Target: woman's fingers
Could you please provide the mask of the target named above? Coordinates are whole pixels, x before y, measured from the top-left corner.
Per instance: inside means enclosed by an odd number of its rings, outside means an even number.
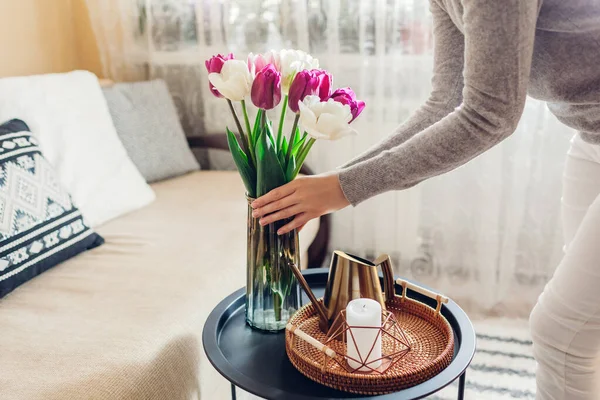
[[[294,191],[294,185],[293,187],[294,181],[275,189],[255,200],[251,205],[254,209],[260,208],[275,201],[279,200],[293,193]]]
[[[296,204],[296,202],[293,193],[281,199],[273,201],[259,208],[255,208],[252,213],[253,218],[260,218],[266,215],[268,215],[287,208]]]
[[[340,185],[338,176],[333,174],[306,177],[301,177],[279,188],[273,190],[252,203],[254,217],[259,218],[266,224],[294,216],[293,220],[279,230],[280,234],[285,233],[302,226],[310,220],[326,213],[336,211],[349,205]]]
[[[278,235],[282,235],[302,226],[306,224],[312,218],[307,215],[306,213],[302,213],[297,215],[296,216],[293,220],[278,230],[277,233]]]
[[[295,206],[288,207],[274,213],[268,215],[260,219],[260,224],[264,226],[265,225],[281,220],[289,218],[294,216],[301,212],[301,208],[297,205],[293,205]]]

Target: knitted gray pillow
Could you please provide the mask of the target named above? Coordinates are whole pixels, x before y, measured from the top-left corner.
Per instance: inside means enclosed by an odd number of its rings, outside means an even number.
[[[129,156],[147,182],[153,182],[181,175],[200,168],[198,162],[188,146],[174,103],[163,80],[144,81],[146,82],[124,83],[119,83],[103,89],[116,130]]]

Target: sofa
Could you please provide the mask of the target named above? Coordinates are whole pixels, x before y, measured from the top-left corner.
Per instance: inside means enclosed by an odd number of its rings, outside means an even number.
[[[23,284],[0,300],[0,400],[126,399],[131,400],[225,399],[230,397],[229,385],[212,367],[203,353],[201,339],[203,325],[213,307],[224,297],[245,284],[247,206],[242,183],[236,171],[199,170],[150,184],[156,198],[150,204],[96,226],[95,231],[104,238],[105,244],[73,257]],[[310,222],[301,233],[300,245],[306,266],[320,266],[327,248],[328,220]],[[217,134],[188,139],[193,147],[224,148],[223,136]]]

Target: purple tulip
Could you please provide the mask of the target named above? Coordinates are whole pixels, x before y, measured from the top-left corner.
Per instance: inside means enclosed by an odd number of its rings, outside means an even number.
[[[313,95],[319,87],[319,80],[313,71],[304,70],[297,73],[293,80],[289,90],[289,99],[288,101],[289,107],[293,112],[298,113],[299,109],[298,103],[304,100],[305,97],[309,95]]]
[[[337,102],[344,104],[350,105],[351,112],[353,117],[350,123],[356,119],[360,115],[363,110],[365,106],[365,102],[356,99],[356,96],[353,90],[349,88],[340,88],[333,92],[330,98]]]
[[[332,76],[327,71],[323,70],[312,70],[313,74],[315,75],[319,82],[318,87],[316,94],[320,97],[321,101],[325,101],[329,98],[331,94],[332,80]]]
[[[272,109],[278,105],[281,100],[282,93],[281,90],[281,74],[277,70],[273,64],[268,64],[257,73],[251,88],[251,98],[254,105],[259,108],[266,110]]]
[[[298,113],[299,109],[298,103],[304,100],[305,97],[309,95],[318,95],[321,101],[325,101],[330,97],[331,93],[332,77],[327,71],[314,69],[312,70],[304,70],[297,73],[290,87],[289,94],[289,107],[293,112]]]
[[[225,56],[220,54],[218,54],[205,61],[205,65],[207,70],[209,74],[212,73],[220,73],[222,69],[224,64],[226,60],[234,59],[233,53],[229,53],[229,54]],[[217,97],[223,97],[219,91],[209,82],[209,87],[213,95]]]

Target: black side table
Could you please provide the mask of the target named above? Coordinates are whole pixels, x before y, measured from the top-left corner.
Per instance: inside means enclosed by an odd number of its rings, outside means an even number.
[[[211,363],[231,383],[233,400],[236,386],[263,398],[275,400],[350,399],[404,400],[421,399],[444,388],[459,378],[458,400],[464,399],[465,373],[475,353],[476,339],[474,329],[469,319],[462,309],[451,300],[442,307],[442,313],[453,327],[455,338],[455,347],[453,360],[448,367],[435,377],[421,384],[395,393],[372,397],[343,392],[323,386],[307,378],[295,369],[288,359],[285,350],[285,336],[283,332],[277,334],[260,332],[252,329],[245,324],[245,289],[243,288],[226,297],[211,313],[203,329],[203,343],[204,349]],[[317,297],[322,296],[328,276],[328,268],[307,270],[303,274]],[[436,301],[409,290],[408,296],[435,307]],[[305,297],[302,304],[307,304],[309,300]]]

